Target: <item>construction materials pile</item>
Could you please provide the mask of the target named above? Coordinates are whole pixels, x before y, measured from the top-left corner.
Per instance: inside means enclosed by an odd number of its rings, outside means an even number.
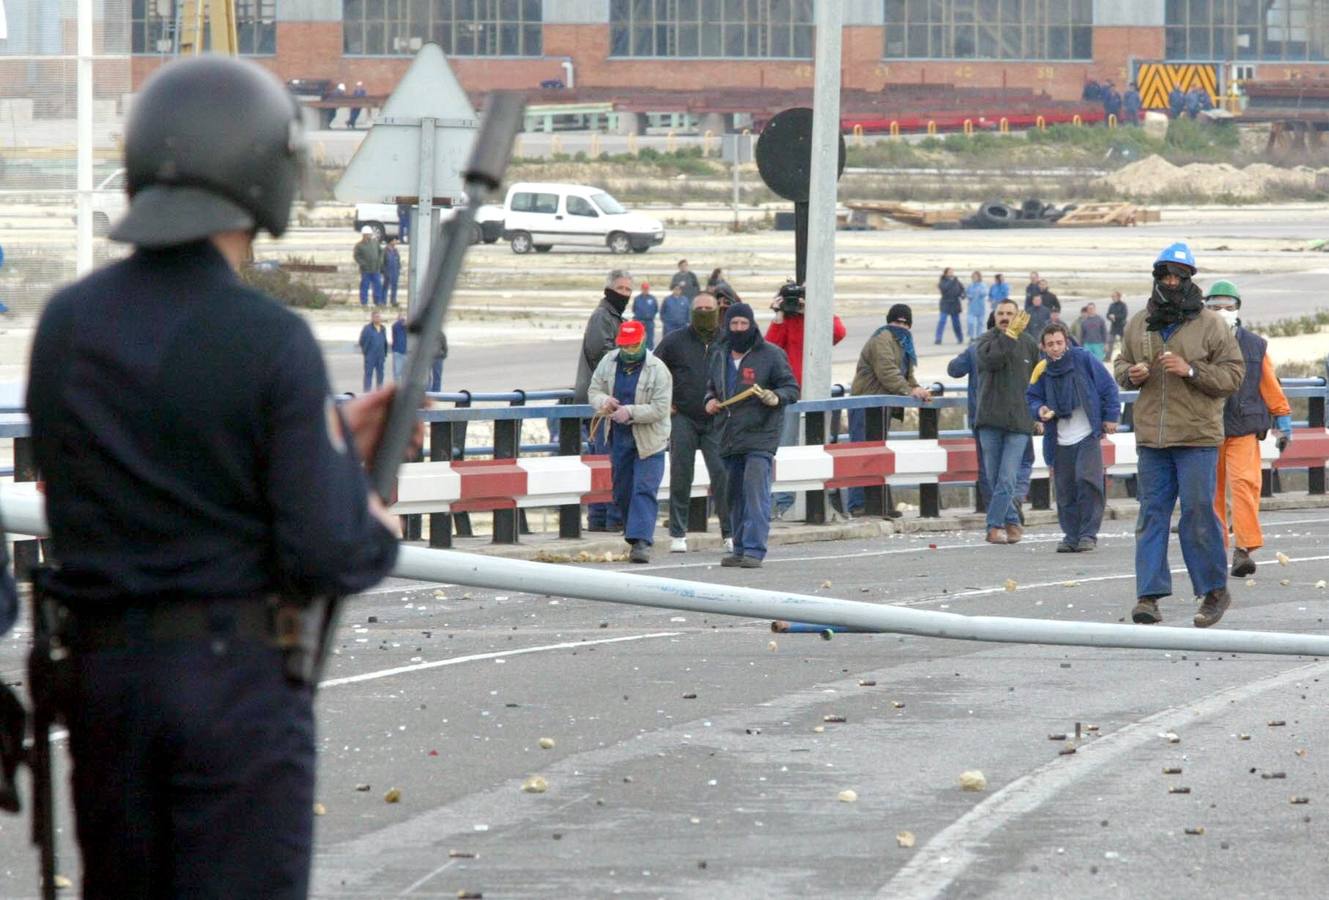
[[[943,229],[969,228],[980,229],[1114,226],[1126,226],[1159,220],[1158,212],[1122,202],[1070,204],[1062,207],[1032,197],[1017,204],[1011,204],[999,199],[985,201],[972,211],[960,209],[925,210],[897,203],[870,201],[851,201],[846,204],[850,211],[846,226],[852,229],[876,230],[885,227],[886,220],[916,227]]]
[[[1098,180],[1096,186],[1110,188],[1121,196],[1146,198],[1190,193],[1198,198],[1224,196],[1245,199],[1259,199],[1268,195],[1272,189],[1277,189],[1281,195],[1300,193],[1311,194],[1316,190],[1316,177],[1320,172],[1329,174],[1329,169],[1316,170],[1308,167],[1282,168],[1263,163],[1251,164],[1243,169],[1229,164],[1194,163],[1184,166],[1176,166],[1156,154],[1126,166]]]

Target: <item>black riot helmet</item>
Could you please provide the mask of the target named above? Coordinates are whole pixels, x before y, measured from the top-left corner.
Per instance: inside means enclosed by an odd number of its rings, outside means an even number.
[[[255,63],[210,54],[171,62],[150,77],[134,101],[124,146],[130,210],[110,233],[115,240],[151,248],[191,242],[225,231],[263,229],[278,237],[286,230],[291,208],[304,174],[305,141],[297,102],[276,77]]]

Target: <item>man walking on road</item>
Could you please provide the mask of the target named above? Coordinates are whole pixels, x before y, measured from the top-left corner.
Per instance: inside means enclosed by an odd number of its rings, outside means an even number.
[[[939,318],[933,344],[941,345],[947,321],[950,320],[957,342],[961,344],[965,343],[960,319],[965,293],[965,289],[950,267],[946,267],[938,281],[939,298]]]
[[[382,322],[381,312],[375,308],[371,314],[371,321],[364,326],[359,337],[359,347],[364,358],[364,367],[363,390],[367,392],[371,390],[372,382],[376,380],[376,387],[382,387],[384,380],[384,369],[389,349],[387,332]]]
[[[1119,388],[1098,358],[1087,350],[1071,346],[1065,325],[1055,324],[1044,330],[1041,343],[1046,358],[1036,365],[1025,397],[1031,414],[1044,425],[1043,458],[1051,465],[1055,479],[1058,519],[1064,536],[1056,552],[1094,551],[1105,506],[1105,486],[1101,437],[1116,432],[1120,414]]]
[[[741,302],[733,304],[728,311],[726,344],[710,356],[705,411],[712,416],[721,416],[720,452],[727,469],[733,553],[721,559],[724,567],[760,568],[766,553],[770,522],[773,461],[779,446],[783,407],[798,401],[801,392],[784,352],[763,340],[750,305]]]
[[[1226,323],[1215,313],[1205,309],[1201,291],[1191,280],[1197,270],[1191,249],[1183,242],[1168,246],[1153,263],[1154,287],[1145,310],[1138,312],[1127,325],[1120,354],[1114,362],[1115,379],[1122,387],[1140,390],[1133,413],[1138,459],[1139,507],[1135,561],[1137,602],[1131,613],[1135,623],[1154,624],[1162,621],[1158,600],[1173,593],[1167,555],[1171,516],[1180,497],[1179,539],[1194,593],[1204,599],[1193,620],[1197,628],[1216,624],[1229,606],[1225,544],[1218,518],[1213,511],[1219,448],[1224,441],[1223,401],[1240,387],[1246,369],[1238,345]]]
[[[383,250],[371,226],[364,226],[361,231],[362,237],[353,249],[353,257],[360,274],[359,292],[360,306],[368,306],[369,295],[372,291],[373,302],[376,306],[383,304],[383,284],[382,280],[383,258]]]
[[[1111,300],[1106,317],[1109,323],[1109,332],[1105,360],[1110,361],[1116,344],[1121,338],[1129,317],[1128,309],[1123,299],[1120,291],[1112,291]]]
[[[1038,343],[1025,331],[1031,317],[1010,300],[1000,303],[994,314],[995,327],[983,335],[976,346],[977,363],[981,374],[976,424],[991,492],[987,508],[987,542],[997,544],[1017,543],[1022,537],[1023,532],[1015,502],[1019,469],[1035,429],[1025,404],[1025,394],[1039,351]]]
[[[1105,349],[1108,333],[1108,324],[1096,311],[1096,305],[1091,302],[1083,307],[1080,316],[1071,328],[1071,333],[1084,349],[1101,362],[1106,356]]]
[[[719,422],[705,411],[705,398],[710,355],[718,348],[719,311],[715,296],[702,291],[693,300],[690,326],[665,334],[654,354],[671,372],[673,387],[673,413],[671,418],[669,531],[671,538],[670,552],[687,552],[687,525],[697,450],[701,451],[708,472],[714,504],[726,550],[733,552],[726,494],[727,474],[719,454]]]
[[[1040,292],[1040,281],[1042,281],[1040,274],[1036,271],[1031,271],[1029,281],[1026,285],[1025,292],[1024,308],[1026,312],[1032,307],[1032,299],[1034,295]]]
[[[646,348],[644,326],[639,321],[623,322],[616,338],[617,349],[606,354],[597,366],[588,389],[588,400],[608,421],[610,427],[611,463],[614,502],[625,525],[624,538],[631,548],[629,558],[632,563],[649,563],[658,513],[658,494],[663,475],[671,427],[669,412],[672,394],[672,380],[667,367]]]
[[[586,404],[592,375],[604,356],[615,348],[619,327],[624,323],[624,314],[632,289],[632,278],[629,272],[614,269],[608,275],[602,298],[588,320],[579,353],[574,391],[574,403]],[[622,524],[617,505],[605,503],[593,503],[588,505],[588,530],[596,532],[618,531]],[[590,449],[593,454],[609,454],[609,443],[602,434],[590,434]]]
[[[854,396],[882,395],[911,396],[915,399],[926,402],[931,396],[930,392],[918,384],[914,373],[918,362],[912,334],[912,309],[906,304],[895,304],[888,311],[886,324],[875,331],[865,344],[858,360],[851,390]],[[848,416],[850,440],[856,442],[867,441],[866,409],[850,409]],[[853,487],[848,490],[848,507],[851,515],[860,515],[865,511],[866,497],[863,487]],[[896,519],[901,515],[891,500],[890,488],[886,485],[883,515]],[[888,436],[892,418],[903,419],[903,407],[889,408],[884,418],[885,431]]]
[[[1242,327],[1239,316],[1242,301],[1236,285],[1226,280],[1213,283],[1205,299],[1207,307],[1223,319],[1234,335],[1244,361],[1244,374],[1239,389],[1225,400],[1223,415],[1225,437],[1218,454],[1214,507],[1226,545],[1229,519],[1225,494],[1231,492],[1231,522],[1235,546],[1232,557],[1231,576],[1246,577],[1256,572],[1256,564],[1249,554],[1264,545],[1259,515],[1262,470],[1259,442],[1273,426],[1279,431],[1277,446],[1280,454],[1292,439],[1291,409],[1277,377],[1275,365],[1268,353],[1265,339]]]
[[[671,292],[675,286],[681,286],[682,294],[690,301],[700,292],[700,285],[696,274],[690,270],[687,259],[679,259],[677,266],[677,270],[671,277],[670,286]]]
[[[386,300],[394,307],[398,307],[398,289],[401,267],[401,259],[396,238],[389,238],[383,251],[383,294]]]

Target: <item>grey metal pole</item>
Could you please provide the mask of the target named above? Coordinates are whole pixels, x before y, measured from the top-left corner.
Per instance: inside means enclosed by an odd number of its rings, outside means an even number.
[[[839,0],[817,0],[816,9],[815,76],[809,202],[808,256],[804,326],[803,399],[823,399],[830,397],[835,263],[835,217],[837,201],[838,152],[840,136],[840,69],[843,5]]]
[[[419,125],[420,162],[415,221],[410,236],[408,286],[408,318],[413,319],[422,301],[420,294],[428,263],[434,231],[434,217],[433,213],[435,158],[437,119],[423,118]]]
[[[76,174],[77,202],[76,237],[76,275],[81,276],[92,270],[94,262],[93,245],[93,213],[92,206],[94,149],[94,5],[92,0],[77,0],[77,48],[78,52],[76,82],[77,113]]]
[[[1329,636],[1268,632],[1232,631],[964,615],[733,586],[684,581],[617,571],[601,571],[402,545],[393,575],[403,578],[711,614],[820,624],[861,631],[987,642],[1228,653],[1329,656]],[[46,536],[47,529],[41,496],[20,494],[0,492],[0,515],[10,533]]]

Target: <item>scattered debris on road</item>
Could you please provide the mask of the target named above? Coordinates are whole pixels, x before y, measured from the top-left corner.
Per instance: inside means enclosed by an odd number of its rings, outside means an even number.
[[[327,813],[326,806],[323,804],[317,802],[313,804],[313,814],[316,816],[323,816]]]
[[[402,793],[399,789],[394,787],[389,789],[384,796],[384,801],[389,804],[395,804],[400,801]]]
[[[908,831],[899,831],[896,837],[897,845],[902,848],[911,848],[915,846],[916,838],[912,832]]]
[[[851,789],[847,789],[839,792],[837,798],[840,802],[847,803],[853,803],[857,801],[858,797],[857,793]]]
[[[547,737],[541,737],[538,741],[538,746],[542,749],[546,750],[553,749],[555,745],[554,739]]]
[[[960,774],[959,783],[962,790],[970,792],[980,792],[985,790],[987,786],[987,780],[984,774],[978,770],[968,770]]]
[[[521,789],[524,793],[541,794],[547,792],[548,786],[547,780],[538,775],[534,775],[527,778],[522,784]]]

